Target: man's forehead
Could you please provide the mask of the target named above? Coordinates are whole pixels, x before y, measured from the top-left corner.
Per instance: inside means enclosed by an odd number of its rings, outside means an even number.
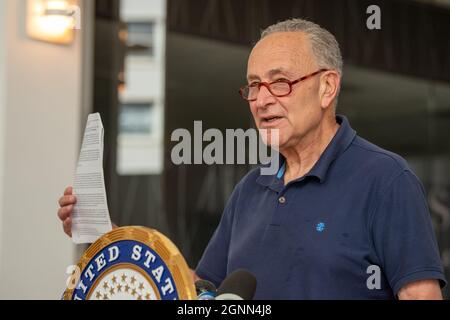
[[[263,68],[266,70],[262,71],[256,70],[251,70],[249,67],[247,78],[250,80],[256,79],[260,79],[260,77],[262,77],[270,79],[276,76],[280,75],[284,75],[290,77],[296,76],[293,69],[295,68],[288,66],[289,67],[279,66],[275,66],[277,67],[269,68]]]
[[[308,41],[303,33],[299,32],[284,32],[280,33],[275,33],[264,38],[257,43],[250,54],[248,65],[248,76],[258,75],[268,77],[277,73],[287,73],[292,72],[292,69],[297,68],[303,65],[310,63],[310,53]]]

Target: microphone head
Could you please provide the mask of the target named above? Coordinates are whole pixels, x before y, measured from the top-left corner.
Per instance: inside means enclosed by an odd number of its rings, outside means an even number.
[[[214,284],[209,281],[205,280],[199,280],[195,282],[196,291],[197,295],[197,300],[214,300],[216,296],[217,292],[217,290]]]
[[[217,300],[241,300],[237,298],[241,298],[243,300],[252,300],[254,296],[256,289],[257,282],[255,276],[249,272],[243,269],[239,269],[230,274],[222,283],[217,292]]]
[[[198,295],[205,291],[216,292],[217,290],[217,289],[213,283],[209,281],[205,280],[199,280],[195,282],[195,284],[196,290]]]

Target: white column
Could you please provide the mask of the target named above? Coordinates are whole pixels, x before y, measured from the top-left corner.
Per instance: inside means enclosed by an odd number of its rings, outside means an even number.
[[[59,299],[65,287],[66,267],[76,262],[74,258],[75,248],[63,232],[56,215],[58,198],[66,185],[72,184],[79,149],[83,119],[83,78],[83,34],[89,30],[76,31],[76,41],[68,46],[64,46],[35,41],[25,35],[26,0],[0,0],[0,50],[0,299]]]
[[[1,276],[3,267],[2,250],[2,238],[1,233],[3,229],[3,223],[2,210],[4,186],[4,152],[5,130],[6,104],[6,24],[5,20],[6,14],[5,10],[6,8],[6,0],[0,0],[0,274]]]

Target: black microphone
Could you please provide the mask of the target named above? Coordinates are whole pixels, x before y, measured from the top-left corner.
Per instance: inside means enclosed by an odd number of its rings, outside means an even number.
[[[249,272],[242,269],[240,269],[235,271],[231,274],[224,280],[220,286],[217,291],[217,295],[216,300],[252,300],[254,296],[256,289],[257,282],[255,276]]]
[[[217,290],[214,284],[209,281],[205,280],[199,280],[195,282],[196,291],[197,295],[197,300],[215,300],[215,298],[217,294]]]

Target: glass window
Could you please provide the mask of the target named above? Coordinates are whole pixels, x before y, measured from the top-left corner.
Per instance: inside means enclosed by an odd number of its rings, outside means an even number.
[[[152,133],[152,121],[153,103],[128,103],[122,104],[120,113],[119,122],[120,134],[148,135]]]
[[[127,38],[126,42],[127,46],[127,53],[133,55],[139,55],[154,56],[154,23],[150,22],[127,22]]]

